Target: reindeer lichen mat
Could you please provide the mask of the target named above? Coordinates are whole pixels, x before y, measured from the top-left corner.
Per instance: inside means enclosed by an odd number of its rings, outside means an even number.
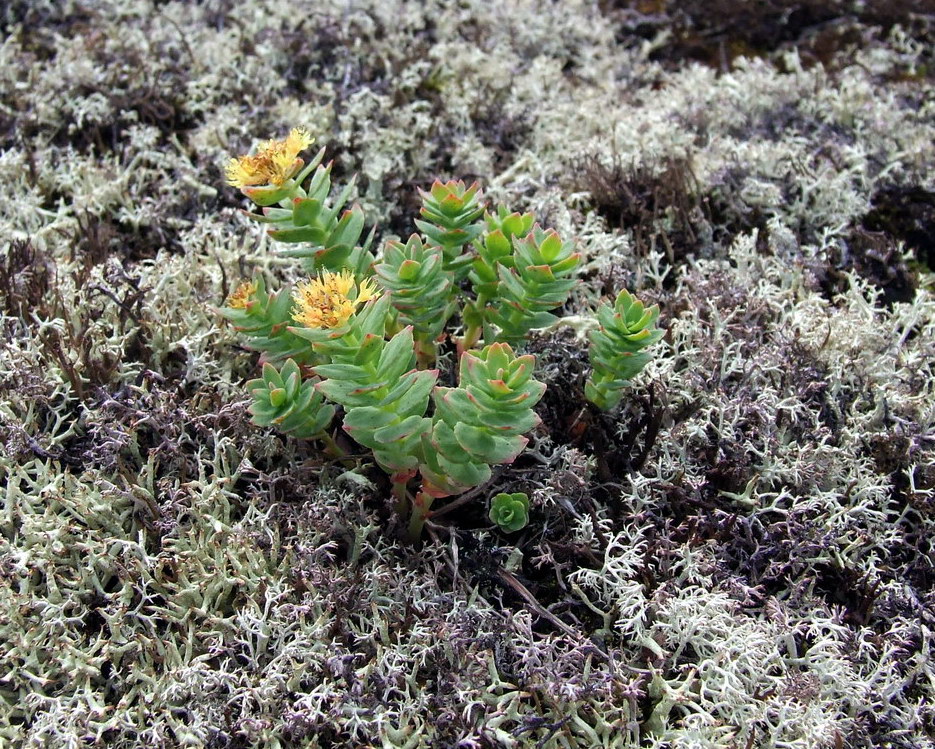
[[[375,226],[365,235],[366,216],[358,204],[345,209],[354,187],[353,182],[332,197],[331,166],[323,166],[324,148],[306,164],[300,154],[313,142],[307,131],[294,128],[284,140],[264,141],[253,154],[230,160],[227,179],[263,211],[249,216],[269,226],[269,236],[290,246],[282,254],[297,259],[310,277],[293,288],[270,291],[262,274],[242,283],[220,311],[246,338],[246,346],[261,353],[262,377],[248,382],[254,424],[273,427],[299,439],[316,440],[337,459],[349,459],[332,432],[338,405],[343,409],[343,432],[371,451],[375,462],[390,476],[396,509],[405,522],[408,541],[417,542],[436,499],[458,495],[489,482],[493,465],[512,463],[526,447],[529,433],[540,421],[534,409],[547,387],[535,378],[536,357],[515,352],[530,331],[553,325],[574,284],[581,256],[553,230],[541,228],[532,214],[518,214],[502,206],[487,212],[478,184],[436,181],[421,197],[421,219],[407,242],[389,240],[374,254]],[[611,409],[620,402],[628,382],[649,360],[647,349],[664,335],[655,325],[658,314],[622,289],[613,303],[598,308],[589,350],[592,372],[586,384],[586,398],[600,409]],[[527,522],[528,501],[523,494],[493,496],[489,516],[504,532],[516,531]],[[440,346],[454,344],[459,358],[457,387],[440,386],[435,365]]]

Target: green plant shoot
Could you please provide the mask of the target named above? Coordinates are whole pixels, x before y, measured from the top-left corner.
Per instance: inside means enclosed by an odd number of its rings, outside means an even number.
[[[528,524],[529,498],[525,493],[498,493],[491,501],[489,516],[490,520],[505,532],[516,532]]]
[[[390,475],[397,511],[405,521],[408,540],[418,541],[436,499],[456,495],[490,481],[492,466],[512,463],[525,448],[528,434],[541,423],[534,410],[546,387],[534,377],[535,357],[513,352],[531,330],[552,326],[574,283],[581,255],[553,231],[539,227],[531,213],[519,214],[502,207],[486,213],[479,185],[436,181],[422,196],[421,218],[414,222],[419,232],[404,242],[388,240],[377,258],[371,250],[376,228],[365,233],[365,216],[358,204],[344,209],[353,194],[353,181],[332,197],[331,167],[321,165],[324,149],[307,163],[300,155],[312,142],[306,130],[295,129],[283,140],[264,141],[254,154],[232,159],[227,167],[228,182],[262,209],[248,216],[267,225],[271,237],[290,246],[283,254],[300,260],[310,279],[270,294],[261,275],[241,284],[219,312],[245,335],[247,347],[261,353],[262,377],[248,382],[254,424],[274,427],[297,438],[319,440],[333,456],[349,459],[330,428],[341,406],[345,437],[372,451],[375,462]],[[662,335],[648,329],[658,310],[646,311],[622,292],[615,312],[599,311],[602,329],[592,337],[593,373],[587,397],[605,409],[619,401],[625,381],[648,360],[643,349]],[[500,493],[491,504],[490,518],[507,533],[527,523],[528,497]],[[454,387],[437,385],[436,354],[448,340],[456,344],[460,357],[458,382]],[[463,336],[452,338],[451,322],[461,319]]]

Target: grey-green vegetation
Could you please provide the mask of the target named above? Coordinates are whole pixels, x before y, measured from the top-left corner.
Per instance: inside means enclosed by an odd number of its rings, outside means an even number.
[[[704,3],[477,0],[206,3],[14,0],[0,6],[0,342],[0,747],[111,747],[933,747],[935,591],[935,431],[933,241],[935,234],[935,28],[922,3]],[[260,375],[255,357],[214,312],[240,280],[259,272],[276,284],[300,279],[294,262],[271,252],[262,230],[238,212],[243,199],[222,184],[225,159],[294,126],[306,126],[333,157],[342,184],[359,172],[354,198],[380,227],[380,242],[411,227],[419,195],[435,178],[480,180],[488,198],[552,225],[585,256],[563,325],[529,342],[548,388],[528,455],[495,476],[486,493],[435,520],[421,550],[402,546],[380,472],[332,460],[313,444],[250,425],[245,382]],[[603,416],[584,404],[587,334],[596,304],[625,286],[659,307],[666,337],[615,412]],[[488,522],[486,502],[497,492],[528,492],[530,524],[507,535]]]

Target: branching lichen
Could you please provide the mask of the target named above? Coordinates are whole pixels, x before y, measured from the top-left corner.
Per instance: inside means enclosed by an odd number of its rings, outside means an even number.
[[[106,3],[13,3],[0,14],[0,177],[0,644],[0,746],[353,746],[732,747],[930,746],[935,729],[931,539],[935,530],[935,285],[922,247],[935,172],[930,20],[910,13],[901,26],[880,26],[865,12],[777,49],[728,48],[722,69],[672,57],[665,10],[650,18],[608,2],[309,3],[296,25],[296,3]],[[461,531],[431,539],[418,555],[391,542],[376,476],[356,473],[305,444],[250,427],[242,383],[256,376],[252,356],[218,325],[213,311],[248,277],[281,287],[301,280],[219,189],[226,154],[250,150],[254,133],[284,132],[299,123],[335,154],[334,180],[361,172],[353,200],[389,234],[406,234],[419,207],[415,188],[440,175],[477,177],[490,201],[535,214],[565,237],[581,237],[582,269],[561,330],[531,341],[549,388],[525,462],[498,477],[503,492],[528,494],[530,523],[507,538],[489,532],[484,502]],[[583,409],[587,312],[623,286],[660,307],[669,351],[648,363],[619,412],[600,418]],[[907,280],[900,298],[885,297],[885,270],[898,263]],[[591,164],[602,180],[582,180],[582,164]],[[887,228],[905,224],[917,233],[896,237]]]

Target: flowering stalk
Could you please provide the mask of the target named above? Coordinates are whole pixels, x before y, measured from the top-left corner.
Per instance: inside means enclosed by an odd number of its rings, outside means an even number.
[[[241,189],[242,193],[264,209],[262,215],[247,213],[252,219],[270,225],[268,232],[272,238],[282,242],[307,245],[282,252],[286,256],[300,259],[308,273],[312,274],[324,269],[335,271],[349,266],[361,272],[374,261],[370,248],[374,235],[373,231],[360,243],[366,217],[358,204],[342,211],[354,189],[354,179],[329,203],[332,164],[320,166],[325,152],[322,148],[307,166],[298,155],[313,142],[306,130],[294,129],[284,141],[264,141],[256,154],[232,159],[227,167],[228,183]],[[306,188],[301,185],[310,174],[312,178]]]
[[[302,325],[291,329],[295,334],[311,342],[312,348],[331,363],[314,367],[313,373],[323,380],[316,385],[318,392],[345,409],[344,430],[359,443],[372,449],[377,462],[393,476],[393,483],[402,487],[417,472],[421,455],[421,436],[431,423],[424,417],[430,393],[438,374],[436,370],[413,370],[414,358],[412,327],[407,327],[386,341],[385,332],[390,303],[389,295],[379,296],[369,281],[361,282],[358,288],[349,272],[341,275],[327,273],[297,291],[293,318]]]
[[[298,155],[312,143],[312,138],[306,130],[294,127],[284,140],[263,140],[255,154],[232,158],[228,163],[225,170],[229,185],[236,187],[256,204],[262,206],[269,206],[292,198],[300,184],[320,162],[324,154],[323,148],[309,165],[303,170],[304,162]]]
[[[254,280],[243,282],[228,298],[225,306],[216,311],[234,325],[235,329],[247,336],[246,347],[262,353],[262,361],[273,363],[294,359],[296,363],[306,365],[318,361],[306,341],[290,332],[287,327],[293,322],[290,310],[292,301],[289,292],[285,289],[273,294],[268,294],[263,276],[257,276]]]

